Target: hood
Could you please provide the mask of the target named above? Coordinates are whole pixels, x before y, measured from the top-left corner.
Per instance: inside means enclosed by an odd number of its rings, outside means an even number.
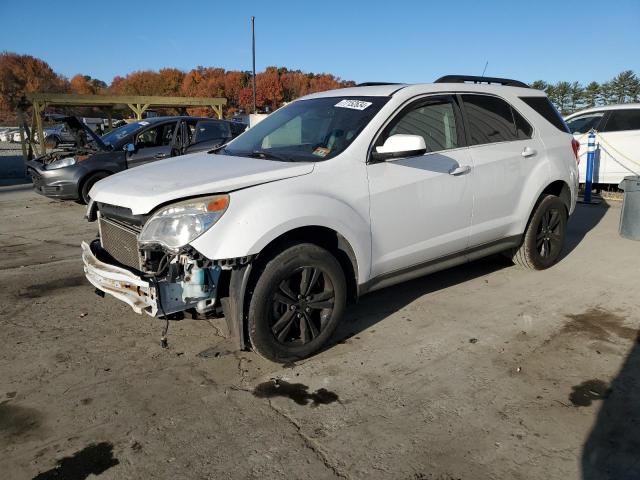
[[[194,196],[229,192],[243,188],[260,184],[308,174],[313,172],[314,162],[284,162],[261,159],[202,153],[186,155],[151,163],[107,177],[94,185],[90,192],[90,196],[94,201],[128,208],[136,215],[148,213],[159,205],[184,198]]]
[[[80,132],[84,132],[88,137],[89,140],[92,140],[99,150],[107,150],[109,149],[102,141],[99,136],[95,134],[93,130],[89,127],[85,123],[80,121],[77,117],[73,116],[59,118],[59,120],[67,124],[70,129],[73,133],[76,138],[79,146],[87,146],[82,144]]]

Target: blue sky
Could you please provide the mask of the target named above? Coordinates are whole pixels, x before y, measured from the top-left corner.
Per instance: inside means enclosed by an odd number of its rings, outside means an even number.
[[[454,73],[481,74],[485,63],[489,62],[486,75],[511,77],[529,82],[539,78],[549,81],[604,81],[629,68],[640,75],[640,0],[622,0],[610,2],[520,1],[352,1],[204,1],[187,0],[123,1],[119,0],[83,1],[0,0],[3,22],[0,32],[0,49],[33,55],[47,61],[56,71],[70,77],[79,72],[110,82],[114,75],[169,66],[187,70],[199,65],[246,71],[251,68],[250,15],[256,15],[257,69],[275,65],[306,71],[332,73],[342,78],[358,81],[429,82],[441,75]]]

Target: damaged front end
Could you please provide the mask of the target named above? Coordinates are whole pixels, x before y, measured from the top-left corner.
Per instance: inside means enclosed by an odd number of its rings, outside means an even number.
[[[177,247],[167,246],[158,241],[144,240],[143,231],[153,217],[142,215],[132,215],[131,210],[116,206],[92,203],[89,208],[88,219],[98,221],[99,238],[91,242],[82,244],[85,275],[98,291],[111,295],[128,304],[138,313],[144,312],[155,317],[164,317],[181,312],[189,312],[195,315],[217,315],[221,310],[218,294],[223,273],[223,266],[204,257],[188,245]]]

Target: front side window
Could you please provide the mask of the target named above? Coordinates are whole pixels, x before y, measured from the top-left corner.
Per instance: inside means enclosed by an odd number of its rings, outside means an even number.
[[[171,122],[147,129],[136,136],[136,147],[141,148],[145,148],[162,146],[166,146],[170,145],[173,137],[173,133],[175,129],[176,122]]]
[[[406,108],[385,130],[376,142],[376,146],[382,145],[387,138],[393,135],[402,134],[419,135],[424,139],[428,152],[434,152],[461,147],[455,111],[456,105],[451,97],[438,97],[420,100]]]
[[[619,110],[616,110],[612,112],[605,126],[602,130],[604,132],[610,132],[634,130],[640,130],[640,109],[623,109]]]
[[[101,137],[102,142],[113,147],[119,147],[127,138],[143,129],[150,124],[146,121],[139,121],[137,122],[129,123],[115,129],[107,133]]]
[[[287,161],[319,161],[335,157],[347,148],[387,101],[389,97],[330,97],[296,101],[278,110],[231,142],[219,153]]]
[[[597,129],[604,115],[604,112],[594,112],[575,117],[571,119],[566,122],[569,129],[572,134],[581,134],[589,132],[592,129]]]
[[[520,121],[521,125],[518,129],[511,105],[500,98],[486,95],[462,95],[465,110],[469,125],[471,145],[477,145],[517,140],[525,138],[530,138],[531,130],[523,129],[522,121],[527,122],[522,117]],[[528,131],[528,136],[524,134]]]

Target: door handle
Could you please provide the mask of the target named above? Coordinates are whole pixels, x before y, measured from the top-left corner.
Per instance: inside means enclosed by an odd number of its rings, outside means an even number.
[[[460,175],[467,173],[472,169],[469,165],[462,165],[464,166],[460,166],[452,168],[448,173],[455,176]]]
[[[154,158],[159,159],[166,158],[167,156],[167,154],[165,153],[158,153],[154,155]]]
[[[528,146],[526,147],[525,147],[521,153],[522,156],[526,158],[527,157],[528,157],[536,155],[537,151]]]

